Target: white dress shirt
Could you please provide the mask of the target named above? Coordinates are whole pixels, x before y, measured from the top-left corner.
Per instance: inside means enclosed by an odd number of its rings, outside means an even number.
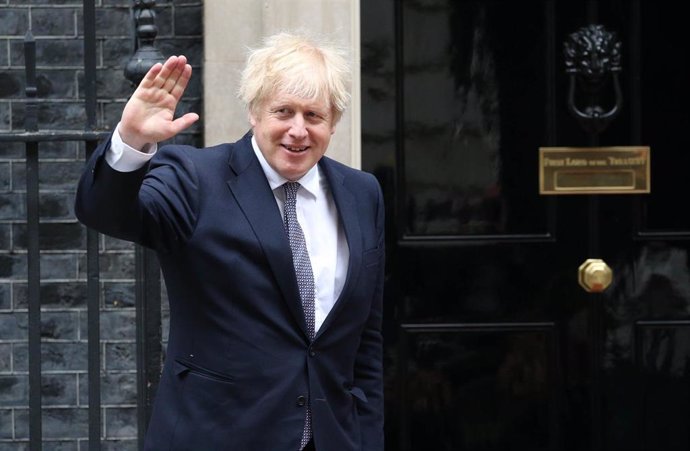
[[[298,220],[303,230],[314,276],[315,286],[315,328],[317,332],[340,295],[344,286],[349,259],[349,250],[345,236],[329,186],[317,164],[297,181],[301,186],[297,193],[296,209]],[[142,153],[123,142],[116,127],[111,140],[111,145],[105,156],[106,161],[114,169],[121,172],[129,172],[140,168],[153,157],[157,150],[157,144],[152,144]],[[252,146],[269,183],[282,216],[284,215],[284,206],[285,194],[282,185],[288,181],[277,173],[268,163],[261,152],[253,136]]]

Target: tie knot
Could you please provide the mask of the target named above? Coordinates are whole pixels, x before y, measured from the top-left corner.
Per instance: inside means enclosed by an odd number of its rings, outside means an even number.
[[[286,198],[289,199],[296,199],[296,194],[299,189],[301,185],[297,182],[287,182],[283,185],[286,194]]]

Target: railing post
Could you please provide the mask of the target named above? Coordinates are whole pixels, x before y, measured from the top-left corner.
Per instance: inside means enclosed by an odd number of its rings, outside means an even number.
[[[41,312],[40,289],[39,204],[39,183],[38,142],[27,142],[25,146],[26,152],[26,195],[27,217],[27,254],[28,314],[29,384],[29,434],[31,451],[41,451],[42,445],[41,354]],[[38,130],[37,107],[35,100],[37,94],[36,79],[36,44],[30,29],[26,34],[24,47],[26,80],[26,100],[25,128],[27,132],[34,132]]]
[[[89,451],[101,451],[101,444],[102,419],[101,412],[101,363],[100,340],[100,276],[99,253],[99,232],[88,228],[86,245],[87,253],[87,313],[88,335],[87,339],[88,353],[89,437]],[[88,132],[96,128],[96,111],[97,107],[96,96],[96,23],[95,0],[84,0],[83,5],[84,40],[84,59],[85,103],[86,121],[85,128]],[[96,141],[85,141],[87,160],[96,147]]]
[[[139,449],[143,449],[145,435],[151,414],[154,396],[160,379],[162,356],[160,269],[156,255],[152,250],[137,246],[135,252],[136,292],[136,323],[137,385],[138,431]]]

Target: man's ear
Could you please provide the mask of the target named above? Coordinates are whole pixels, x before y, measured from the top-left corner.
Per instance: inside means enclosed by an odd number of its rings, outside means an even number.
[[[257,122],[255,115],[250,111],[249,113],[248,111],[248,118],[250,123],[252,127],[255,127]]]
[[[339,114],[338,114],[335,109],[336,108],[331,108],[331,135],[335,134],[337,124],[341,118],[343,113]]]

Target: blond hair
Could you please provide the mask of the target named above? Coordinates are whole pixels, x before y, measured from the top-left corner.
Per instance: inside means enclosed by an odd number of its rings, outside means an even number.
[[[294,95],[301,98],[325,100],[329,105],[333,113],[334,125],[340,119],[349,102],[350,96],[348,89],[350,81],[350,68],[342,50],[335,46],[320,42],[303,34],[295,34],[284,32],[266,38],[263,47],[250,51],[245,69],[242,73],[238,95],[252,114],[257,114],[262,103],[277,93]]]

